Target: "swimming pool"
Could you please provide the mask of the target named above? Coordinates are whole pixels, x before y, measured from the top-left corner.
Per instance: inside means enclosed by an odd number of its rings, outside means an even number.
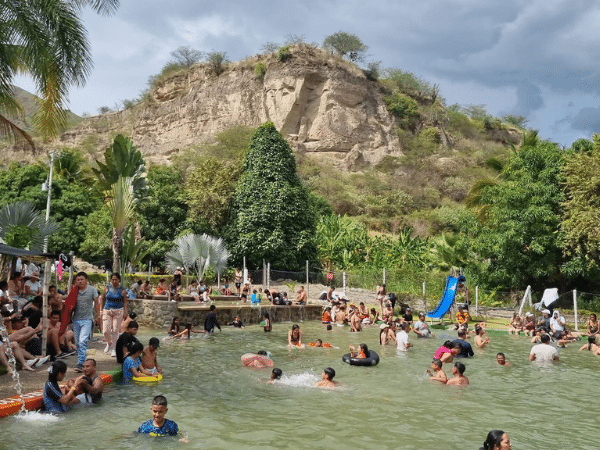
[[[2,448],[21,448],[42,449],[55,447],[85,449],[128,448],[161,449],[170,447],[224,449],[255,448],[339,449],[348,448],[388,449],[479,449],[489,429],[500,428],[508,433],[515,449],[569,448],[576,449],[598,448],[593,434],[599,412],[596,390],[600,360],[587,352],[577,352],[580,342],[560,351],[561,362],[544,366],[526,361],[531,345],[526,338],[492,334],[490,347],[484,350],[475,349],[476,357],[463,360],[471,385],[464,388],[437,385],[424,377],[435,349],[455,333],[437,330],[435,340],[410,339],[415,345],[406,356],[397,356],[394,347],[381,348],[377,345],[379,328],[373,327],[357,334],[345,327],[326,332],[322,324],[305,322],[300,325],[307,343],[321,338],[341,348],[337,349],[315,348],[289,350],[286,345],[290,324],[275,324],[273,333],[264,333],[260,327],[252,326],[242,330],[227,328],[214,336],[194,338],[190,342],[161,341],[159,360],[165,370],[165,380],[157,386],[117,385],[106,386],[103,406],[79,407],[60,418],[31,413],[24,417],[10,417],[0,421]],[[164,394],[169,402],[168,418],[176,421],[190,439],[187,445],[170,438],[153,438],[131,434],[144,421],[151,418],[150,405],[153,395]],[[278,386],[256,381],[269,378],[270,369],[241,368],[240,355],[267,349],[285,376]],[[381,363],[375,367],[352,367],[341,362],[349,343],[365,342],[381,355]],[[324,390],[313,387],[326,365],[337,370],[336,380],[345,385],[341,390]],[[499,367],[494,360],[497,351],[503,351],[515,367]],[[156,333],[145,331],[138,336],[144,344]]]

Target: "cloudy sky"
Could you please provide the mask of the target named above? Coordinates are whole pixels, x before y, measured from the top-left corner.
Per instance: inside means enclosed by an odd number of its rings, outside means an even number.
[[[123,100],[136,98],[144,88],[149,76],[157,73],[171,59],[170,52],[181,46],[189,46],[204,51],[225,51],[230,60],[237,60],[259,53],[266,42],[283,43],[288,35],[301,35],[309,42],[321,43],[326,36],[338,31],[356,34],[368,47],[368,61],[381,61],[382,66],[410,71],[431,83],[439,84],[441,93],[448,104],[485,105],[488,112],[497,116],[512,114],[527,116],[530,127],[540,130],[541,136],[567,146],[580,137],[589,138],[593,132],[600,132],[600,79],[597,65],[600,60],[600,2],[589,0],[340,0],[232,0],[219,2],[199,0],[121,0],[121,7],[113,17],[98,16],[88,9],[82,15],[89,34],[94,62],[94,70],[85,87],[71,91],[69,107],[73,112],[96,114],[100,106],[112,107]],[[35,90],[27,80],[20,78],[17,84],[31,91]]]

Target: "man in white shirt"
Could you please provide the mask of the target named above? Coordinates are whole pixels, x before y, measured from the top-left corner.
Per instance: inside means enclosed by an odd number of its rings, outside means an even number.
[[[400,351],[406,352],[409,348],[413,346],[413,344],[409,343],[409,339],[407,331],[410,329],[410,324],[406,322],[400,324],[400,331],[396,334],[397,346],[397,350]]]
[[[529,361],[544,361],[542,362],[558,361],[559,359],[558,353],[557,349],[550,345],[550,336],[547,334],[543,334],[541,337],[541,343],[533,346],[529,355]]]

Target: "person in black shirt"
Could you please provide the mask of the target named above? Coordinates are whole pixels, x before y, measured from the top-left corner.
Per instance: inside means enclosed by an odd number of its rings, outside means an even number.
[[[216,308],[215,305],[211,305],[208,313],[205,318],[204,324],[204,328],[207,333],[213,333],[214,331],[215,325],[221,332],[221,328],[219,323],[215,312]]]
[[[405,312],[402,316],[402,323],[409,323],[412,327],[413,321],[413,317],[412,312],[410,307],[405,308]]]
[[[128,324],[127,330],[118,337],[115,348],[117,361],[119,364],[123,364],[124,358],[128,355],[131,344],[135,342],[139,342],[135,335],[137,334],[139,327],[138,323],[135,321],[133,321]]]
[[[453,345],[458,343],[461,347],[461,353],[457,356],[465,357],[469,357],[474,356],[474,353],[471,344],[466,341],[466,333],[464,329],[460,329],[458,332],[458,339],[452,341]]]

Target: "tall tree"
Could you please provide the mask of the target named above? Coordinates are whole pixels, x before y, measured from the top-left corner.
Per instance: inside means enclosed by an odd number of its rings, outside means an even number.
[[[550,283],[562,283],[560,268],[562,261],[561,243],[558,231],[560,220],[560,202],[564,199],[560,184],[564,155],[563,151],[555,144],[537,139],[531,139],[509,158],[500,176],[503,183],[486,187],[481,190],[481,204],[488,205],[485,222],[470,221],[463,226],[463,230],[471,239],[473,251],[486,261],[480,282],[504,288],[523,288],[529,284],[541,288]]]
[[[316,262],[316,247],[314,241],[316,226],[315,216],[310,206],[308,192],[302,185],[296,171],[296,163],[290,147],[277,130],[272,122],[267,122],[258,128],[251,140],[244,162],[244,170],[234,195],[227,234],[228,247],[237,263],[245,256],[250,265],[255,267],[261,264],[263,259],[270,261],[273,267],[292,270],[302,270],[305,260]]]
[[[146,193],[146,176],[145,163],[140,151],[134,146],[131,140],[121,135],[117,135],[104,154],[105,162],[96,161],[98,168],[92,169],[98,180],[97,184],[100,191],[103,192],[108,202],[113,224],[112,242],[113,256],[113,270],[120,271],[120,253],[123,241],[123,234],[128,224],[133,220],[135,213],[135,201]]]
[[[347,57],[352,61],[360,61],[364,56],[364,54],[368,48],[356,35],[341,31],[340,31],[326,37],[323,43],[323,47],[327,50],[332,50],[342,57]]]
[[[40,106],[34,118],[34,124],[38,132],[45,138],[56,137],[60,128],[66,124],[66,114],[65,101],[70,86],[82,86],[91,70],[92,63],[86,31],[80,18],[81,9],[86,6],[90,6],[100,14],[112,14],[119,5],[119,0],[0,0],[0,134],[26,140],[33,149],[34,143],[27,133],[13,123],[13,117],[20,114],[21,109],[13,94],[12,82],[18,73],[24,73],[32,77],[42,99]]]

